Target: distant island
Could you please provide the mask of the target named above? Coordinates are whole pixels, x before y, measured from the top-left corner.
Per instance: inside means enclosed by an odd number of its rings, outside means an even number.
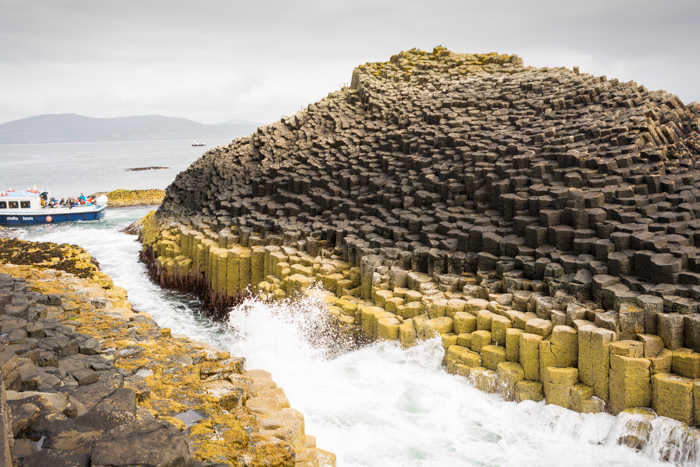
[[[259,127],[259,123],[238,120],[216,124],[205,124],[186,119],[154,115],[111,118],[94,118],[73,114],[51,114],[30,117],[0,124],[0,144],[19,143],[83,142],[133,140],[188,139],[206,140],[208,138],[234,138],[252,133]]]

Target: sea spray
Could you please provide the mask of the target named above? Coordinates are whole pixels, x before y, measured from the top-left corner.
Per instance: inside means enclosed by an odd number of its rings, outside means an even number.
[[[246,356],[248,368],[262,368],[270,372],[284,390],[295,408],[304,413],[308,430],[316,434],[320,443],[332,449],[338,456],[338,466],[411,466],[432,467],[452,465],[507,466],[513,465],[632,466],[660,465],[661,455],[650,452],[636,453],[610,436],[618,425],[618,419],[608,414],[580,414],[557,406],[531,402],[517,403],[503,401],[498,395],[483,393],[471,387],[465,379],[447,374],[441,366],[443,351],[440,339],[425,341],[406,351],[393,342],[378,343],[350,352],[340,352],[326,341],[326,335],[314,336],[314,330],[325,329],[323,304],[313,294],[295,301],[269,304],[252,299],[232,311],[229,318],[232,354]],[[679,465],[695,465],[689,461]]]
[[[265,325],[279,338],[287,341],[303,352],[298,357],[309,359],[323,359],[332,358],[355,349],[356,345],[353,336],[341,333],[327,311],[321,288],[310,288],[302,298],[287,299],[280,301],[263,301],[256,298],[249,298],[240,305],[232,308],[229,313],[229,331],[237,342],[252,338],[251,334],[266,331],[257,329],[255,325]],[[250,315],[269,317],[261,321],[247,319]]]
[[[693,466],[700,465],[700,433],[696,430],[690,430],[684,423],[665,417],[658,417],[649,409],[635,409],[618,415],[607,439],[608,444],[623,442],[627,445],[639,449],[644,457],[666,461],[674,465]]]

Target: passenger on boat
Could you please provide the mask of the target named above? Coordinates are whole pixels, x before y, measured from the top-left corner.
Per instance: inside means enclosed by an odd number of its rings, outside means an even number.
[[[62,198],[60,201],[59,206],[64,207],[66,205],[66,201],[65,198]]]
[[[81,205],[86,203],[86,197],[81,193],[78,199]]]

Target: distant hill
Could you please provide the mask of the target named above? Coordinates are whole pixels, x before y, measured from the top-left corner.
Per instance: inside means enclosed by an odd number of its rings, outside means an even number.
[[[186,119],[154,115],[111,118],[94,118],[73,114],[52,114],[35,116],[0,124],[0,144],[13,143],[83,142],[102,141],[137,140],[177,139],[234,138],[252,133],[261,124],[239,120],[213,125],[204,124]]]

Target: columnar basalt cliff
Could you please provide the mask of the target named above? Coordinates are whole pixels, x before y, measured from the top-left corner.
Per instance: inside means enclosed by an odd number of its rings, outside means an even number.
[[[469,377],[477,386],[515,400],[542,400],[583,412],[610,411],[665,416],[700,427],[700,258],[700,104],[684,105],[676,96],[628,82],[582,74],[578,69],[525,67],[516,55],[458,55],[438,46],[432,53],[413,50],[393,56],[389,62],[367,64],[354,69],[351,86],[228,145],[210,150],[172,183],[158,212],[146,221],[143,248],[156,276],[166,284],[205,283],[210,303],[225,303],[250,286],[254,292],[282,299],[315,283],[323,285],[340,329],[363,340],[397,339],[406,347],[423,338],[441,336],[448,370]],[[698,439],[697,430],[690,428],[688,440]]]

